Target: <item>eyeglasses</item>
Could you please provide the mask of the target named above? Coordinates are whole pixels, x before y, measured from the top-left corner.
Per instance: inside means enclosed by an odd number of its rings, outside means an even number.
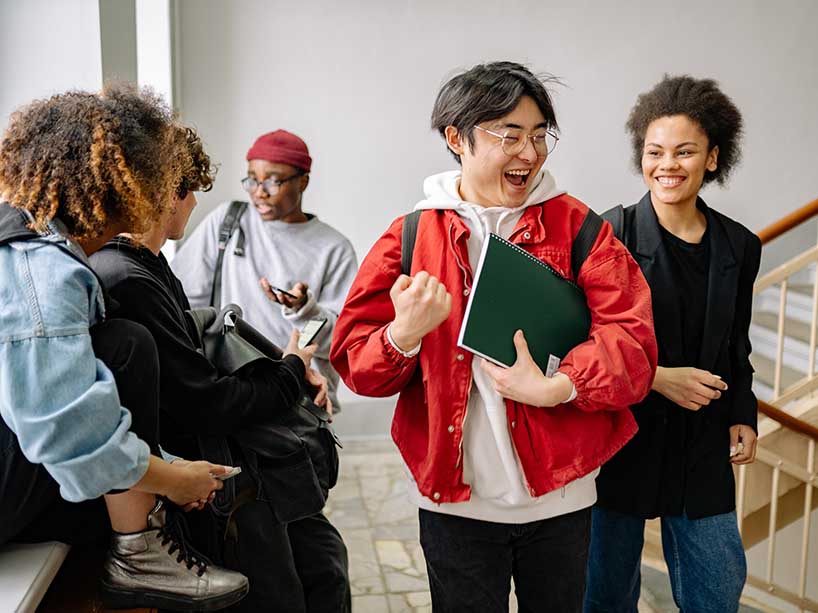
[[[241,185],[248,193],[252,193],[261,185],[266,194],[271,196],[275,195],[280,191],[280,187],[288,182],[300,177],[306,173],[300,172],[286,178],[282,179],[269,178],[261,182],[253,177],[246,177],[241,180]]]
[[[516,128],[508,128],[501,134],[476,125],[473,127],[501,139],[501,146],[504,153],[509,156],[516,156],[525,149],[528,139],[530,139],[538,156],[545,157],[553,152],[557,144],[559,137],[553,132],[549,130],[537,130],[532,133],[525,133],[522,129]]]

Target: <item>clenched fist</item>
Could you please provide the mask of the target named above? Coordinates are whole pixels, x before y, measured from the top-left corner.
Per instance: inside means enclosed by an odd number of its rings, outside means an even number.
[[[402,274],[391,287],[390,295],[395,311],[395,318],[390,327],[390,333],[395,344],[404,351],[409,351],[419,344],[421,339],[447,319],[451,311],[452,298],[445,287],[437,278],[421,270],[413,278]]]

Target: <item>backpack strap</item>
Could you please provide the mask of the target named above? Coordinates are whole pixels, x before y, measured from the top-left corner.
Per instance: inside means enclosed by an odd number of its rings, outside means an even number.
[[[234,252],[235,256],[244,256],[244,245],[245,239],[243,231],[240,226],[240,220],[247,208],[248,203],[243,201],[231,201],[226,214],[219,228],[219,233],[218,254],[214,274],[213,284],[211,292],[210,305],[216,308],[220,308],[221,295],[221,276],[222,266],[226,248],[234,232],[238,229],[239,234]]]
[[[402,231],[401,254],[401,272],[406,275],[410,275],[412,265],[414,249],[416,241],[417,231],[422,210],[416,210],[405,216]]]
[[[578,279],[580,270],[588,256],[598,236],[600,230],[603,224],[603,219],[597,214],[589,208],[581,226],[572,244],[571,251],[571,267],[574,281]]]
[[[620,204],[612,208],[602,214],[603,219],[611,223],[615,237],[624,243],[625,242],[624,233],[624,207]]]

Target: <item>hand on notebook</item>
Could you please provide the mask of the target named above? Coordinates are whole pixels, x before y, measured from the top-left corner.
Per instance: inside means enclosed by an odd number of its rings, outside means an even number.
[[[566,401],[571,395],[573,388],[572,382],[566,375],[559,373],[548,379],[534,361],[530,353],[523,332],[519,329],[515,334],[513,339],[517,354],[516,360],[512,367],[506,368],[491,363],[486,360],[481,360],[481,368],[493,381],[495,389],[502,397],[533,406],[551,407]]]
[[[390,290],[390,295],[395,311],[395,318],[391,325],[390,332],[394,342],[402,351],[409,351],[416,347],[423,337],[436,328],[447,319],[451,311],[451,296],[444,285],[435,277],[422,270],[413,277],[400,275]]]

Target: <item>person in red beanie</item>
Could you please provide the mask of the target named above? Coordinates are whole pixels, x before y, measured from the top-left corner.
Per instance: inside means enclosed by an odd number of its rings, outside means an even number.
[[[285,346],[293,329],[302,329],[311,319],[326,320],[315,340],[317,347],[312,366],[328,379],[330,401],[337,413],[338,407],[337,397],[338,375],[329,362],[330,341],[337,316],[357,271],[357,260],[352,245],[346,237],[314,215],[303,211],[302,199],[309,182],[312,160],[306,143],[294,134],[281,129],[260,135],[247,152],[247,174],[240,183],[250,197],[250,203],[224,203],[206,217],[186,241],[172,263],[173,270],[182,282],[192,307],[236,303],[242,307],[246,319],[277,344]],[[215,274],[220,251],[220,233],[232,209],[237,219],[237,227],[225,244],[220,279],[216,284]]]
[[[312,365],[328,379],[330,402],[337,407],[334,391],[339,377],[327,361],[333,326],[358,267],[351,243],[342,234],[302,209],[302,196],[308,184],[312,160],[304,140],[282,129],[259,136],[247,153],[247,176],[240,182],[250,196],[250,203],[238,201],[224,203],[207,216],[189,237],[171,263],[193,308],[234,303],[242,307],[246,320],[280,346],[285,347],[294,329],[302,329],[311,319],[327,320],[316,338]],[[284,611],[296,613],[347,613],[351,608],[347,552],[340,534],[321,512],[282,525],[269,509],[270,505],[245,505],[242,522],[276,525],[255,534],[258,538],[239,541],[243,559],[265,560],[248,571],[252,589],[241,611]],[[215,281],[217,265],[221,259],[220,281]],[[301,492],[292,492],[304,496],[309,486],[305,484]],[[232,233],[222,229],[233,225]]]

